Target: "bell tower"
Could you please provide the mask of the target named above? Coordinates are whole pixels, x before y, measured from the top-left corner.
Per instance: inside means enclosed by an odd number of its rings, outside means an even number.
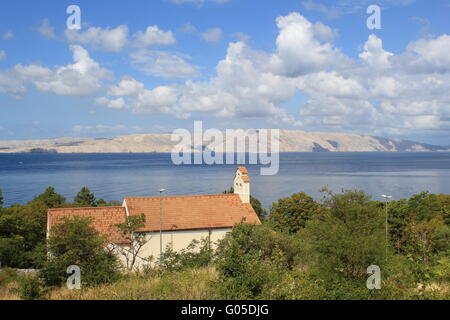
[[[236,171],[233,185],[234,191],[235,194],[239,194],[240,198],[243,203],[250,203],[250,179],[248,175],[248,170],[244,167],[238,167]]]

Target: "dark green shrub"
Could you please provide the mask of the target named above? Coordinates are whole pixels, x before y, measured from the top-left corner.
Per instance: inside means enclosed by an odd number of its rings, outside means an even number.
[[[41,300],[45,298],[47,291],[44,287],[42,281],[36,276],[27,275],[20,277],[18,282],[19,286],[18,292],[19,296],[22,300]]]
[[[76,217],[72,219],[65,219],[51,230],[51,236],[48,241],[49,257],[41,272],[44,279],[47,285],[58,286],[64,284],[69,276],[67,273],[67,268],[72,265],[80,266],[81,272],[81,281],[83,286],[92,286],[116,281],[120,275],[119,271],[120,265],[116,256],[105,248],[107,243],[103,237],[92,227],[90,219]]]

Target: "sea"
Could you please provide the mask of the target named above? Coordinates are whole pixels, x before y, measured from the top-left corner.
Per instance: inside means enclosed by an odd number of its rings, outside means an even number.
[[[166,195],[218,194],[232,186],[236,165],[174,165],[169,154],[29,154],[0,154],[0,184],[6,207],[15,204],[25,204],[41,193],[50,185],[70,201],[82,187],[87,186],[100,199],[122,201],[125,196],[159,196],[159,189],[166,189]],[[273,202],[298,192],[305,192],[318,200],[322,198],[321,189],[326,186],[335,192],[343,190],[363,190],[371,195],[374,200],[382,200],[381,194],[393,195],[393,199],[406,198],[423,191],[450,194],[450,152],[393,153],[281,153],[278,174],[271,176],[260,176],[261,165],[246,165],[251,179],[251,194],[260,200],[265,208],[269,208]]]

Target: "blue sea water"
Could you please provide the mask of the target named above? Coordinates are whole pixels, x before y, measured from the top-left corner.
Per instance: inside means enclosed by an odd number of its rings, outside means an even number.
[[[156,196],[161,188],[167,189],[167,195],[202,194],[220,193],[232,186],[235,166],[225,165],[191,165],[175,166],[172,162],[169,154],[0,154],[0,187],[3,191],[6,206],[16,203],[24,204],[43,191],[49,186],[55,187],[57,191],[71,200],[83,186],[88,186],[98,198],[121,201],[126,196]],[[260,199],[265,207],[270,207],[271,203],[282,197],[303,191],[318,199],[322,196],[319,191],[322,187],[327,186],[336,192],[342,189],[361,189],[373,195],[373,199],[380,199],[380,194],[391,194],[396,199],[407,197],[422,191],[429,191],[433,193],[450,193],[450,153],[428,153],[281,153],[279,174],[272,176],[260,176],[260,165],[248,165],[251,181],[251,194]]]

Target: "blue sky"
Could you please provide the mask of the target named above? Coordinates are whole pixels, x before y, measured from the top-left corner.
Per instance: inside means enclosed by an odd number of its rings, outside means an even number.
[[[172,131],[177,128],[192,128],[194,120],[203,120],[207,128],[275,128],[314,131],[345,132],[404,138],[439,144],[450,145],[450,1],[398,0],[361,1],[347,0],[323,1],[191,0],[75,1],[49,0],[33,1],[18,0],[4,3],[0,15],[0,139],[38,139],[60,137],[95,137]],[[82,29],[77,31],[66,30],[66,8],[74,3],[81,8]],[[369,30],[366,25],[368,5],[380,5],[382,30]]]

